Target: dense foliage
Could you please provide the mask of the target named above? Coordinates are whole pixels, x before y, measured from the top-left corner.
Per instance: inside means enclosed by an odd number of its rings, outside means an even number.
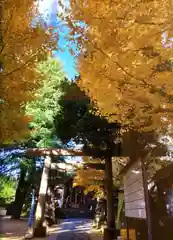
[[[29,213],[31,198],[31,193],[33,186],[38,194],[39,187],[44,159],[44,157],[30,156],[25,157],[25,152],[26,148],[39,147],[62,147],[62,144],[55,135],[54,126],[54,117],[62,110],[58,102],[60,98],[64,95],[68,81],[66,78],[59,61],[49,56],[46,60],[41,61],[36,64],[37,69],[36,70],[40,77],[40,84],[38,89],[36,90],[32,101],[28,101],[25,110],[26,116],[30,115],[32,117],[29,124],[30,132],[29,138],[19,145],[11,145],[11,149],[7,150],[4,148],[1,152],[1,165],[0,170],[4,177],[10,174],[15,175],[17,182],[15,196],[13,206],[14,210],[12,214],[14,218],[19,218],[23,207],[23,213],[27,214]],[[58,181],[62,181],[67,177],[65,173],[59,173],[60,169],[56,169],[54,178],[56,177]],[[63,157],[55,157],[54,162],[63,162],[65,161]]]
[[[105,156],[106,152],[110,150],[110,145],[115,143],[112,142],[116,136],[113,136],[113,132],[116,134],[120,126],[116,123],[111,125],[103,116],[99,116],[96,114],[97,110],[96,106],[84,92],[80,90],[76,82],[72,82],[69,86],[68,90],[64,96],[60,99],[59,103],[61,106],[61,111],[57,115],[55,120],[56,134],[63,142],[67,142],[71,140],[75,141],[78,144],[83,144],[83,149],[88,155],[93,156],[91,155],[98,156]],[[115,152],[111,154],[116,154],[116,147],[114,146]],[[63,130],[66,129],[66,131]]]
[[[32,120],[29,125],[31,132],[31,139],[35,142],[36,146],[41,147],[49,147],[57,144],[54,132],[54,124],[53,124],[55,116],[60,112],[61,112],[61,108],[58,101],[64,94],[67,84],[68,86],[68,81],[62,69],[61,63],[57,60],[51,57],[48,58],[48,59],[37,64],[37,69],[38,73],[42,76],[42,81],[40,87],[36,92],[35,96],[35,100],[27,104],[26,109],[26,114],[32,116]]]
[[[76,82],[72,82],[65,94],[58,103],[61,105],[61,111],[56,117],[55,121],[56,133],[59,138],[65,143],[66,143],[72,140],[77,144],[82,144],[82,148],[85,154],[89,156],[93,156],[93,158],[84,158],[84,163],[96,162],[95,167],[92,168],[83,166],[78,169],[77,174],[74,180],[74,184],[85,187],[87,191],[95,191],[98,195],[98,193],[103,195],[104,175],[104,169],[99,169],[99,163],[102,162],[104,166],[107,156],[119,155],[120,151],[119,144],[114,143],[116,136],[119,127],[117,123],[111,124],[102,116],[97,116],[97,109],[95,105],[83,91],[81,91]]]
[[[165,125],[172,122],[172,78],[173,74],[172,67],[172,32],[173,28],[170,11],[172,5],[169,0],[143,1],[115,1],[103,1],[99,0],[95,1],[81,1],[71,0],[69,9],[67,9],[68,13],[64,14],[71,32],[71,39],[76,42],[79,49],[78,64],[78,70],[81,76],[79,84],[97,103],[101,112],[111,121],[117,121],[129,128],[134,128],[138,131],[144,131],[157,130]]]
[[[104,161],[100,159],[93,159],[88,157],[84,157],[83,160],[83,165],[80,167],[78,169],[75,177],[73,183],[74,186],[83,186],[85,189],[85,193],[92,191],[95,193],[95,196],[103,196],[104,194],[103,188],[104,184],[104,168],[103,169],[99,169],[98,165],[100,164],[98,163],[102,163],[104,167],[104,162]],[[92,168],[87,165],[84,165],[88,163],[95,163],[95,166]]]
[[[0,206],[4,206],[2,205],[7,204],[13,201],[15,196],[16,184],[16,179],[13,179],[9,177],[2,175],[0,175]]]
[[[40,77],[36,69],[36,63],[40,60],[45,58],[48,52],[55,48],[56,44],[56,40],[52,30],[44,27],[38,16],[39,16],[37,5],[34,0],[27,0],[21,4],[21,1],[10,0],[5,0],[0,3],[1,26],[0,37],[0,83],[1,81],[0,94],[0,143],[17,141],[21,140],[28,135],[28,123],[30,120],[30,116],[26,116],[24,107],[27,102],[33,99],[35,90],[39,87],[40,81]]]

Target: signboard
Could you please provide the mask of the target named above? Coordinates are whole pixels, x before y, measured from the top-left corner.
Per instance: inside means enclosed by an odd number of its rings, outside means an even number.
[[[124,178],[124,189],[125,209],[125,216],[128,217],[137,218],[146,219],[146,209],[145,202],[144,189],[142,173],[141,163],[140,161],[136,163],[126,172],[126,174]]]

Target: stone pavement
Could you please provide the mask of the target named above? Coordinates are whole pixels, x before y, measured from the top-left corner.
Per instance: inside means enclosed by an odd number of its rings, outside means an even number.
[[[91,225],[91,220],[83,219],[65,219],[63,222],[58,225],[55,225],[49,228],[48,229],[48,236],[45,238],[34,238],[34,240],[86,240],[102,240],[102,239],[101,235],[97,232],[93,232],[92,229]],[[28,231],[27,225],[27,221],[25,220],[12,220],[9,218],[0,218],[0,240],[23,240]]]
[[[66,219],[59,225],[59,229],[57,235],[57,239],[55,240],[100,240],[102,239],[95,236],[99,234],[97,233],[92,232],[92,220],[90,219],[77,219],[72,218],[74,219]]]
[[[24,237],[28,232],[27,219],[15,220],[10,219],[10,217],[6,217],[4,218],[0,218],[0,240],[20,240],[24,239]],[[56,240],[57,230],[58,232],[58,226],[53,226],[48,229],[48,237],[43,239],[47,240]],[[36,237],[35,240],[37,240]]]
[[[91,231],[89,235],[91,240],[103,240],[103,238],[102,233],[101,235],[99,230],[99,232],[97,231]]]
[[[11,220],[10,217],[2,217],[4,218],[0,218],[0,239],[3,240],[19,240],[24,236],[27,231],[27,224],[26,220]]]

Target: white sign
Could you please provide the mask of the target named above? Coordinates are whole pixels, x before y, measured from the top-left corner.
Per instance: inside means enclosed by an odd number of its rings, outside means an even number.
[[[145,203],[144,190],[142,174],[141,162],[140,161],[136,163],[127,171],[127,172],[124,178],[124,188],[125,208],[125,215],[126,217],[139,218],[146,219],[146,212]]]

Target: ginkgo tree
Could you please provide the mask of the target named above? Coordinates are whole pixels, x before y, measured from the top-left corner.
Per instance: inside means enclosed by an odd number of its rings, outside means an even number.
[[[1,68],[0,75],[0,143],[22,139],[26,135],[28,124],[30,117],[25,115],[25,108],[24,110],[25,103],[33,99],[35,89],[37,89],[41,79],[36,69],[36,62],[46,57],[47,53],[56,47],[56,37],[51,28],[46,28],[39,17],[38,7],[36,2],[32,0],[27,0],[24,2],[12,0],[5,0],[0,3],[1,14],[0,37],[0,64]]]
[[[86,164],[92,163],[90,164],[95,163],[96,167],[97,166],[101,163],[103,164],[103,168],[104,166],[103,160],[99,159],[94,159],[85,156],[84,158],[83,156],[83,162],[84,164],[77,169],[76,176],[74,177],[73,184],[75,186],[81,186],[85,188],[85,193],[87,193],[91,191],[93,191],[95,192],[95,196],[104,196],[104,190],[103,192],[104,184],[104,169],[98,169],[95,167],[92,168]]]
[[[71,0],[69,7],[63,16],[68,24],[71,34],[71,38],[76,44],[79,52],[77,66],[81,78],[78,84],[95,101],[96,101],[100,111],[110,122],[116,122],[120,123],[122,128],[131,129],[138,132],[139,136],[139,131],[150,132],[154,133],[168,126],[172,121],[173,113],[172,108],[173,86],[172,79],[173,75],[172,60],[172,35],[173,31],[172,16],[172,3],[168,0],[142,1],[108,0],[104,1],[98,0],[90,1],[92,0],[81,1]],[[108,220],[113,223],[113,215],[111,216],[112,210],[108,203]],[[137,148],[133,148],[133,153],[137,152]],[[113,224],[107,224],[110,229]]]
[[[105,1],[97,0],[93,1],[89,0],[85,1],[81,1],[71,0],[68,12],[65,17],[71,30],[71,39],[76,42],[79,49],[78,64],[78,70],[81,76],[80,85],[95,100],[96,100],[101,112],[106,115],[110,121],[117,121],[123,125],[140,130],[152,130],[172,122],[172,94],[173,84],[171,80],[173,76],[172,67],[172,35],[173,31],[172,16],[172,4],[169,0],[143,1],[113,1],[109,0]]]

